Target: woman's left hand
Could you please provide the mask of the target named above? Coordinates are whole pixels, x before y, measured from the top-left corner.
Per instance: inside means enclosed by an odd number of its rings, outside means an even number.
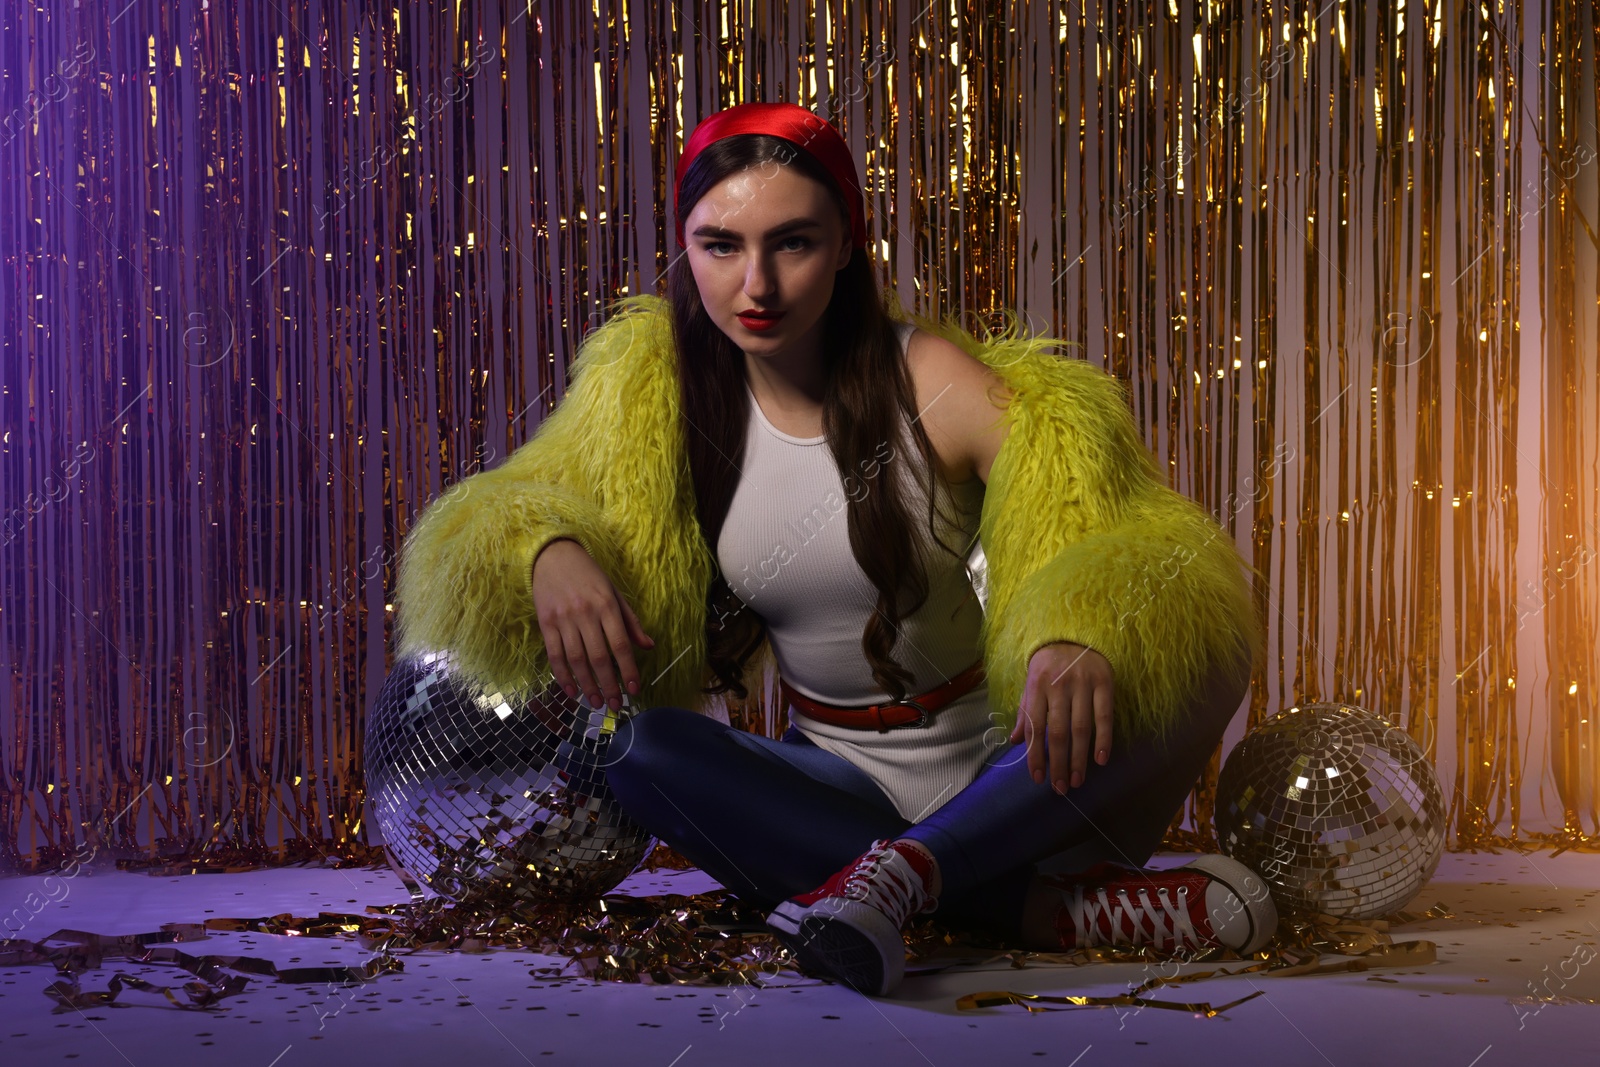
[[[1057,642],[1041,646],[1031,657],[1017,722],[1009,738],[1012,743],[1027,738],[1027,763],[1035,781],[1043,784],[1048,768],[1058,793],[1066,793],[1070,766],[1070,788],[1081,786],[1093,735],[1097,764],[1106,764],[1111,749],[1113,673],[1109,661],[1097,651],[1069,642]]]

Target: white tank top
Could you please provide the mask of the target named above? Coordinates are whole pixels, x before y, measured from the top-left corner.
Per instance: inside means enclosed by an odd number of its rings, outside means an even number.
[[[735,595],[764,616],[781,677],[800,693],[827,703],[856,706],[890,699],[875,682],[861,645],[862,633],[879,595],[849,549],[847,501],[861,497],[886,463],[903,463],[901,489],[910,495],[912,521],[927,539],[926,463],[911,442],[902,416],[892,448],[887,436],[863,469],[843,477],[824,437],[799,438],[776,429],[745,385],[750,415],[741,475],[717,544],[720,567]],[[869,775],[912,823],[925,818],[971,782],[997,740],[991,736],[986,684],[982,683],[935,713],[928,728],[858,730],[819,722],[790,706],[790,721],[818,746],[850,761]],[[967,558],[975,544],[985,484],[975,476],[953,488],[938,478],[939,507],[962,523],[954,527],[937,511],[934,520],[940,539],[961,557],[930,543],[926,552],[929,596],[917,611],[903,620],[893,655],[915,678],[908,697],[927,692],[980,658],[982,609],[967,572]],[[903,353],[914,327],[902,322],[899,327]]]

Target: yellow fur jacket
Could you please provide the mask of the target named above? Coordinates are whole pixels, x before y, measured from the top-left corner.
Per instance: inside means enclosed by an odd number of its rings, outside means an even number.
[[[1049,642],[1070,641],[1101,652],[1114,670],[1114,731],[1164,733],[1213,665],[1247,647],[1259,666],[1264,640],[1243,562],[1230,536],[1203,508],[1166,485],[1137,428],[1121,382],[1091,364],[1051,352],[1061,341],[1016,336],[1016,326],[980,341],[955,324],[906,315],[891,289],[885,294],[894,316],[950,340],[995,370],[1014,397],[1003,414],[1007,433],[988,477],[978,530],[988,573],[982,643],[994,723],[1007,731],[1014,725],[1032,653]],[[531,436],[498,467],[465,478],[431,503],[405,538],[396,577],[397,655],[448,650],[461,676],[517,699],[544,690],[551,678],[532,596],[532,560],[549,541],[567,536],[580,542],[629,602],[656,645],[635,651],[642,687],[633,707],[669,704],[704,711],[706,598],[714,558],[694,518],[694,499],[677,407],[676,360],[669,306],[660,296],[640,295],[619,300],[610,319],[583,339],[571,368],[569,391]]]

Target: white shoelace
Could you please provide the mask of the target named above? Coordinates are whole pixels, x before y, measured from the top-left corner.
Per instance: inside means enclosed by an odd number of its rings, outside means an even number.
[[[903,926],[906,918],[927,902],[928,898],[920,875],[900,852],[881,841],[860,858],[842,886],[844,894],[850,898],[860,900],[885,913],[897,926]]]
[[[1073,918],[1079,948],[1103,943],[1098,921],[1102,917],[1108,919],[1112,934],[1110,944],[1150,944],[1158,948],[1180,945],[1198,945],[1203,940],[1192,924],[1187,907],[1174,903],[1166,886],[1158,887],[1159,908],[1150,901],[1148,887],[1139,887],[1137,904],[1132,901],[1125,887],[1117,887],[1117,902],[1111,901],[1104,886],[1098,887],[1092,896],[1086,896],[1083,885],[1074,888],[1071,901],[1063,904]],[[1131,921],[1133,931],[1131,935],[1125,931],[1122,919],[1125,914]]]

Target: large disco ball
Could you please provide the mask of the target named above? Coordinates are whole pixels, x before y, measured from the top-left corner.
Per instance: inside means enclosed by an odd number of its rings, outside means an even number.
[[[486,693],[454,676],[447,653],[428,653],[398,660],[369,714],[364,749],[368,794],[391,861],[432,890],[451,899],[578,903],[599,898],[629,876],[656,841],[626,815],[605,780],[609,745],[619,721],[613,712],[570,699],[553,685],[542,698],[511,705],[499,693]]]
[[[1385,917],[1409,903],[1433,874],[1442,854],[1445,837],[1443,797],[1434,769],[1412,737],[1370,710],[1337,702],[1290,708],[1253,729],[1229,754],[1218,779],[1214,819],[1220,850],[1262,874],[1281,909],[1304,914],[1316,911],[1356,920]]]

